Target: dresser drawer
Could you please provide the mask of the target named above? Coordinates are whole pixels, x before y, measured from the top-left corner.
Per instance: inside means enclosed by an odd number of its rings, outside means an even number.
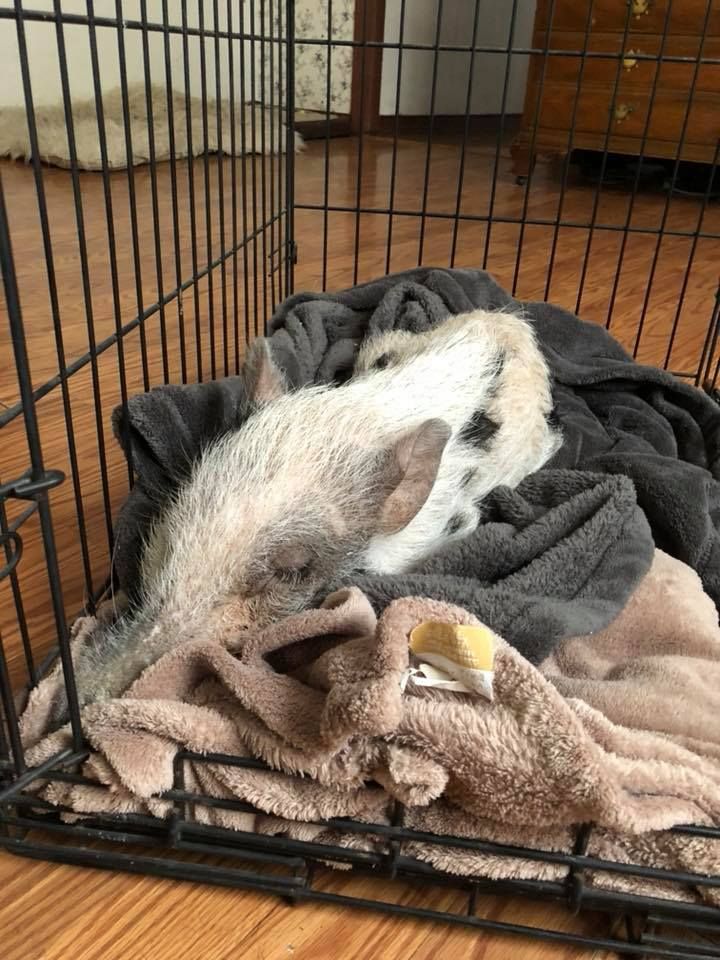
[[[592,16],[591,29],[598,32],[617,31],[623,32],[629,15],[629,30],[634,33],[663,34],[667,10],[670,8],[669,23],[669,34],[695,36],[701,35],[709,0],[595,0],[592,6]],[[590,0],[555,0],[554,4],[549,0],[539,0],[535,23],[536,29],[547,30],[552,7],[552,28],[558,30],[585,32]],[[707,33],[716,36],[720,35],[720,0],[710,0],[711,9]],[[536,35],[536,43],[544,40]]]
[[[623,45],[623,34],[606,34],[592,33],[587,46],[588,52],[601,52],[616,55],[622,50],[626,51],[618,82],[621,90],[635,86],[651,92],[658,67],[657,61],[638,59],[632,53],[658,56],[662,47],[662,37],[655,35],[630,34]],[[694,89],[700,91],[720,93],[720,36],[705,39],[702,50],[703,60],[716,59],[718,64],[701,63]],[[693,62],[683,63],[662,61],[660,65],[657,89],[689,92],[692,88],[696,65],[693,58]],[[582,56],[547,55],[544,71],[545,81],[556,81],[576,84],[580,81]],[[582,84],[603,84],[614,86],[618,70],[618,59],[587,57],[582,72]],[[701,38],[683,37],[667,37],[663,51],[663,57],[684,57],[697,58],[700,48]],[[585,39],[582,33],[553,32],[550,44],[550,50],[582,51]],[[536,70],[542,71],[542,60],[538,57],[536,61]]]
[[[648,139],[679,142],[688,102],[686,94],[669,91],[658,91],[654,99],[648,132]],[[613,86],[583,86],[578,97],[574,126],[578,132],[605,134],[613,98]],[[628,90],[622,95],[618,95],[612,109],[613,116],[610,134],[640,139],[643,135],[651,94]],[[685,137],[686,143],[715,144],[720,136],[720,98],[709,94],[697,94],[693,99]],[[569,130],[573,114],[576,92],[575,86],[553,83],[544,85],[538,126],[542,128],[560,130]]]

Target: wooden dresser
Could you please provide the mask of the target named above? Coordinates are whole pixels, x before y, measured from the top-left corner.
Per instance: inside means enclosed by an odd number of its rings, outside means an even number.
[[[533,35],[533,48],[548,51],[578,51],[577,55],[536,54],[531,56],[521,130],[512,146],[513,170],[518,177],[526,177],[537,155],[564,154],[574,148],[593,149],[652,157],[676,158],[681,145],[681,159],[713,163],[720,134],[720,63],[701,63],[694,82],[697,58],[720,61],[720,0],[709,0],[701,0],[538,0]],[[584,51],[615,55],[608,57],[583,56]],[[686,63],[672,58],[690,58]]]

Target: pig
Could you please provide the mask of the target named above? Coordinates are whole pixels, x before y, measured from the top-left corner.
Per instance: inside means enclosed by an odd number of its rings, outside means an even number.
[[[421,354],[431,354],[445,344],[459,344],[472,337],[492,344],[498,358],[498,369],[483,406],[478,407],[462,431],[463,453],[476,462],[460,483],[461,499],[478,501],[499,484],[514,487],[526,476],[547,463],[559,448],[562,440],[554,409],[551,377],[530,322],[518,313],[478,310],[471,313],[452,316],[436,327],[420,333],[401,330],[388,331],[367,339],[362,345],[355,362],[354,373],[356,377],[380,369],[394,368],[412,361]]]
[[[78,657],[76,670],[81,703],[117,696],[146,667],[166,651],[191,639],[217,637],[266,624],[305,608],[329,581],[350,577],[359,570],[390,574],[411,570],[436,551],[473,531],[479,522],[483,497],[498,484],[514,485],[544,464],[560,445],[560,434],[553,424],[550,376],[530,324],[520,316],[477,311],[450,319],[424,334],[392,332],[371,339],[360,351],[352,378],[340,386],[322,385],[289,390],[265,340],[257,339],[249,350],[244,372],[251,412],[243,425],[209,445],[148,534],[142,559],[140,593],[135,609],[109,627],[100,627],[96,638]]]

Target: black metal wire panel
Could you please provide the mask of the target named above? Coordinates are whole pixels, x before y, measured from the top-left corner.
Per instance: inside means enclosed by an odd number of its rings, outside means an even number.
[[[525,5],[515,0],[500,11],[481,1],[465,5],[463,16],[438,0],[418,9],[401,1],[388,5],[384,38],[369,34],[368,13],[375,5],[363,5],[353,38],[301,33],[296,46],[323,50],[329,78],[334,51],[353,50],[356,83],[364,87],[372,64],[381,58],[381,114],[367,118],[373,107],[362,102],[354,118],[356,140],[330,140],[330,96],[326,96],[327,135],[311,142],[313,179],[297,183],[298,278],[303,288],[336,288],[386,272],[427,264],[484,267],[522,299],[550,299],[609,327],[638,359],[660,365],[700,384],[704,374],[703,349],[719,278],[705,270],[720,234],[717,163],[720,126],[708,127],[702,172],[686,159],[696,152],[697,131],[690,123],[691,114],[720,76],[720,50],[710,30],[714,7],[709,1],[698,14],[696,48],[678,47],[673,2],[659,7],[649,44],[642,19],[631,4],[619,5],[610,39],[597,43],[608,8],[589,0],[577,8],[572,34],[547,0],[545,26],[534,31]],[[665,111],[668,67],[681,69],[688,102],[664,151],[660,182],[648,182],[657,164],[657,127]],[[547,121],[547,98],[561,85],[565,96],[563,118],[552,151],[552,163],[530,161],[516,183],[511,149],[521,131],[528,155],[551,153],[540,132]],[[631,160],[618,187],[617,110],[627,102],[644,117],[632,132]],[[588,117],[584,97],[601,89],[607,101],[594,119],[595,164],[590,178],[578,152],[588,140]],[[478,103],[478,63],[495,79],[496,95]],[[528,69],[531,79],[524,105],[518,99],[518,81]],[[646,84],[639,93],[631,69],[645,70]],[[448,106],[447,76],[458,80],[453,102]],[[687,180],[696,176],[695,196],[687,197]],[[328,234],[337,240],[328,254]]]
[[[638,49],[634,4],[624,8],[617,49],[597,49],[594,21],[603,11],[596,0],[579,5],[571,43],[556,29],[555,0],[547,0],[545,26],[534,31],[522,2],[465,4],[462,38],[452,33],[453,5],[433,0],[419,26],[416,3],[387,3],[385,24],[375,0],[358,5],[352,37],[337,22],[338,1],[324,4],[320,36],[296,27],[295,3],[281,0],[140,3],[138,17],[128,18],[124,0],[115,0],[114,16],[98,16],[92,0],[83,14],[65,12],[58,0],[46,11],[16,0],[0,6],[0,19],[14,29],[31,156],[28,167],[7,163],[0,169],[0,260],[17,382],[0,394],[0,434],[7,457],[0,490],[0,845],[29,856],[257,889],[287,897],[361,906],[571,944],[667,957],[719,957],[718,944],[690,942],[689,935],[717,933],[720,911],[708,905],[624,894],[598,885],[598,874],[614,873],[699,887],[717,886],[720,879],[601,861],[587,855],[592,826],[579,828],[573,850],[559,853],[423,834],[403,827],[400,807],[387,825],[338,820],[327,825],[373,840],[366,851],[223,830],[196,822],[192,812],[202,807],[254,811],[248,804],[191,794],[184,785],[185,761],[247,765],[250,760],[182,754],[177,761],[171,820],[109,816],[69,825],[29,792],[42,777],[82,782],[83,739],[65,624],[80,607],[90,610],[106,590],[114,543],[113,518],[133,476],[107,432],[110,410],[130,396],[160,384],[197,382],[239,372],[247,342],[264,331],[277,304],[297,287],[333,289],[420,263],[487,268],[520,299],[549,298],[611,329],[636,357],[713,388],[720,374],[717,258],[720,127],[700,169],[687,163],[696,145],[691,113],[720,73],[715,2],[707,0],[694,52],[675,52],[673,18],[681,0],[663,2],[653,51]],[[27,770],[18,728],[17,689],[42,677],[50,645],[57,644],[68,688],[74,747],[35,770]],[[498,922],[476,915],[478,895],[490,892],[549,899],[631,920],[624,931],[589,937]],[[561,881],[470,881],[451,877],[404,853],[417,840],[558,865],[568,871]],[[383,877],[457,886],[465,898],[457,911],[415,907],[329,891],[318,878],[328,857]],[[68,171],[43,164],[30,62],[34,29],[51,31],[70,160]],[[86,30],[100,161],[95,173],[80,170],[68,30]],[[302,47],[316,52],[324,95],[318,127],[303,156],[279,148],[292,139],[296,111],[295,54]],[[665,92],[660,65],[682,71],[688,94],[674,145],[662,154],[664,183],[648,179],[658,143],[654,128]],[[628,97],[628,55],[650,74],[630,168],[619,186],[616,111]],[[123,130],[123,170],[110,163],[104,56],[111,48],[116,61]],[[336,62],[351,52],[356,95],[344,138],[336,138],[332,101]],[[547,163],[542,135],[547,97],[564,63],[565,125]],[[584,91],[596,83],[602,66],[609,113],[596,124],[595,152],[588,156]],[[139,132],[131,124],[134,78],[142,83],[149,163],[133,165]],[[490,117],[477,107],[478,71],[495,63],[496,96]],[[156,96],[168,118],[168,158],[160,158]],[[424,119],[412,119],[407,90],[425,84]],[[228,866],[185,862],[175,851],[229,857]],[[459,77],[452,117],[447,106],[447,76]],[[532,79],[523,105],[518,99],[518,78],[526,69]],[[677,829],[719,841],[720,831],[690,826]],[[369,94],[379,77],[380,108]]]
[[[602,860],[586,854],[593,827],[578,828],[574,849],[563,852],[514,847],[486,840],[434,835],[403,826],[404,807],[397,803],[388,823],[370,824],[342,818],[316,822],[336,832],[366,839],[365,847],[304,841],[206,825],[196,819],[202,807],[262,814],[250,803],[188,792],[184,786],[184,765],[187,761],[268,769],[260,760],[181,752],[175,765],[175,787],[163,796],[173,801],[175,812],[167,821],[143,815],[101,815],[68,825],[60,819],[63,810],[32,795],[33,779],[51,779],[80,784],[91,782],[72,769],[85,755],[68,754],[9,785],[0,796],[0,844],[19,854],[64,862],[255,889],[298,901],[305,899],[375,909],[396,914],[463,924],[478,929],[533,937],[557,943],[643,955],[650,943],[657,957],[717,957],[718,945],[713,936],[720,933],[720,909],[697,901],[691,902],[623,892],[604,886],[602,878],[611,875],[679,883],[689,890],[720,886],[720,874],[713,877]],[[568,868],[563,880],[497,880],[452,876],[405,852],[407,843],[425,843],[466,852],[489,853],[512,860],[528,860]],[[578,933],[496,921],[478,914],[478,897],[489,894],[565,903],[574,912],[591,910],[608,918],[593,925],[593,933]],[[339,891],[327,886],[327,861],[338,862],[374,876],[419,883],[423,887],[449,886],[459,891],[454,909],[409,905],[389,899],[369,899],[344,886]],[[676,833],[699,833],[720,840],[720,831],[708,828],[677,828]],[[183,861],[182,852],[213,856],[212,864]],[[618,933],[622,917],[629,918],[622,937]]]
[[[22,649],[24,664],[9,666],[15,685],[37,678],[36,661],[62,630],[47,617],[48,608],[62,613],[62,625],[83,606],[90,611],[106,589],[114,545],[113,519],[133,479],[132,460],[127,465],[110,431],[110,412],[132,395],[166,382],[185,383],[238,373],[247,343],[290,289],[292,160],[282,146],[286,137],[289,50],[287,6],[279,0],[178,5],[138,3],[138,20],[128,19],[124,0],[114,0],[114,16],[99,16],[92,0],[82,15],[65,12],[58,0],[42,12],[18,0],[0,7],[4,28],[17,36],[17,86],[28,128],[29,164],[4,162],[0,171],[3,208],[5,296],[0,311],[9,318],[11,335],[0,394],[0,426],[4,454],[0,486],[11,484],[0,500],[0,534],[4,565],[0,579],[0,629],[8,649]],[[45,106],[36,102],[39,39],[52,53],[42,69],[56,78],[67,142],[68,169],[57,169],[43,162]],[[52,539],[43,490],[31,509],[11,489],[32,463],[32,480],[42,480],[47,450],[53,467],[67,476],[54,517],[63,536]],[[88,60],[88,119],[68,43],[82,35]],[[88,122],[97,132],[95,170],[85,171]],[[146,117],[146,130],[130,120],[140,112]],[[136,166],[137,151],[148,161]],[[57,563],[44,554],[58,552]]]

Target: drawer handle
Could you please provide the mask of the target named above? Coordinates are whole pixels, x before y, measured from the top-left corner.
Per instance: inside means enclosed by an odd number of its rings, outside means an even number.
[[[619,104],[615,107],[614,114],[615,122],[619,123],[623,122],[627,117],[635,111],[635,106],[628,104]]]
[[[649,14],[653,0],[626,0],[627,5],[630,9],[633,16],[639,19],[641,16]]]
[[[625,54],[622,61],[622,66],[625,71],[629,71],[638,66],[638,61],[635,57],[643,52],[639,50],[630,49]]]

